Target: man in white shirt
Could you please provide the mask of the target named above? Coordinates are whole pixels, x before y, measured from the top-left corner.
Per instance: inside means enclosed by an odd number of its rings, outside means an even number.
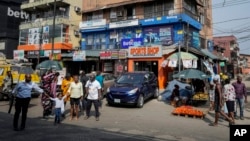
[[[86,117],[84,118],[85,120],[89,118],[90,114],[90,110],[91,110],[92,103],[94,103],[95,110],[96,116],[95,114],[96,118],[96,121],[99,121],[99,101],[101,97],[101,86],[99,82],[95,79],[95,74],[91,74],[89,78],[90,78],[87,82],[85,86],[87,95],[87,100],[86,113]]]
[[[71,120],[73,119],[73,115],[75,109],[76,119],[77,121],[78,119],[78,114],[79,116],[78,112],[79,114],[78,110],[80,102],[81,99],[82,101],[83,93],[83,88],[82,84],[79,80],[79,77],[76,75],[73,77],[74,81],[70,83],[70,88],[69,86],[68,92],[70,95],[71,113],[70,111],[71,115],[70,121]]]

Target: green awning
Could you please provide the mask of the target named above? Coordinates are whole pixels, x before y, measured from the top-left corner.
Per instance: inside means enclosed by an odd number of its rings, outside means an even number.
[[[206,49],[201,49],[201,52],[205,55],[214,60],[215,59],[219,59],[219,57],[218,57]]]
[[[86,50],[86,56],[95,57],[99,57],[100,55],[100,51],[102,50]]]

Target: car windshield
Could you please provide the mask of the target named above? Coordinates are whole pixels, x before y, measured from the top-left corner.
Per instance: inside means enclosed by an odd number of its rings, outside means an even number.
[[[116,82],[116,83],[123,84],[137,84],[141,83],[143,79],[143,75],[133,74],[125,74],[121,76],[120,76]]]
[[[34,72],[34,70],[30,67],[23,67],[21,68],[19,73],[22,74],[33,74]]]

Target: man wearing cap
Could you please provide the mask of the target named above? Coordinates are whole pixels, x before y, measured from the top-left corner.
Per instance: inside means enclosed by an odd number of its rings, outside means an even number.
[[[234,86],[236,95],[236,99],[235,99],[239,106],[240,110],[240,119],[243,120],[244,120],[244,102],[247,103],[247,93],[245,84],[242,81],[242,77],[238,75],[237,77],[237,81],[232,84]],[[235,111],[234,117],[235,115],[235,119],[238,119],[237,114],[237,105]]]

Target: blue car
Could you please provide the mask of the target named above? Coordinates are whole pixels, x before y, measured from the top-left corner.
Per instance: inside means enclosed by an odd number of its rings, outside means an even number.
[[[158,81],[157,78],[153,72],[141,71],[137,71],[139,72],[128,72],[121,75],[110,88],[107,89],[107,93],[106,98],[109,105],[124,104],[137,106],[139,108],[143,107],[144,103],[144,101],[152,97],[157,98],[159,95]]]

